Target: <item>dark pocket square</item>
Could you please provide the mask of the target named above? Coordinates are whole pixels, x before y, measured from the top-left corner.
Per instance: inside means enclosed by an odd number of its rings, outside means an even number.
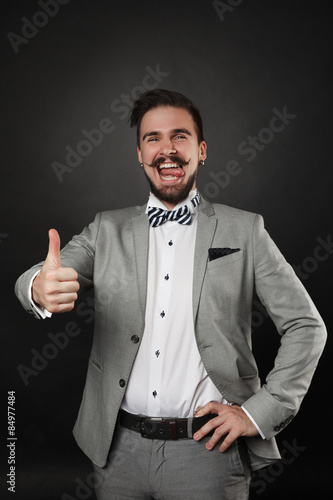
[[[239,251],[241,250],[238,248],[234,249],[226,247],[227,248],[209,248],[208,252],[209,254],[209,261],[211,261]]]

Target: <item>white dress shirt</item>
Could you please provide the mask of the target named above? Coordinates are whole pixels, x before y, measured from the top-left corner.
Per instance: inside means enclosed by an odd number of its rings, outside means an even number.
[[[197,224],[198,208],[194,208],[190,200],[197,194],[192,190],[188,198],[174,208],[175,210],[187,204],[192,214],[192,221],[190,225],[183,225],[175,221],[168,221],[157,227],[150,227],[149,242],[148,280],[144,335],[129,379],[122,408],[131,413],[159,417],[192,417],[195,411],[210,401],[226,402],[209,377],[203,365],[195,338],[193,315],[192,292],[195,243]],[[152,193],[147,206],[167,209]]]

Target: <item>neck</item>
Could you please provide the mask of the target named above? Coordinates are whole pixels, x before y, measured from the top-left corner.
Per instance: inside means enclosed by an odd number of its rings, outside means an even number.
[[[193,186],[192,188],[187,195],[187,196],[182,199],[177,201],[178,202],[172,202],[161,198],[154,193],[157,198],[161,201],[166,208],[171,211],[180,203],[184,202],[188,197],[191,193],[196,192],[196,186]]]
[[[163,201],[164,200],[160,200],[166,208],[170,211],[172,211],[176,205],[177,204],[173,204]]]

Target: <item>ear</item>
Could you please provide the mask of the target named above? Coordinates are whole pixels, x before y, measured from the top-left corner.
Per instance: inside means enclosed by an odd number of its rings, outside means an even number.
[[[207,146],[206,142],[202,141],[199,146],[199,158],[200,162],[202,160],[204,161],[207,157]]]
[[[141,151],[138,145],[137,147],[137,151],[139,163],[143,163],[142,160],[142,156]]]

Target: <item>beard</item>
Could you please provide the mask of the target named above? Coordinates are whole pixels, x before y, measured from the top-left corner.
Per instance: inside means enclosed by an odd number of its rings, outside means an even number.
[[[185,185],[179,186],[164,186],[160,188],[157,187],[148,176],[144,170],[144,173],[149,184],[151,192],[157,197],[160,201],[168,203],[176,206],[179,203],[183,201],[187,198],[189,194],[192,189],[197,177],[198,171],[198,166],[194,173],[190,175]]]

